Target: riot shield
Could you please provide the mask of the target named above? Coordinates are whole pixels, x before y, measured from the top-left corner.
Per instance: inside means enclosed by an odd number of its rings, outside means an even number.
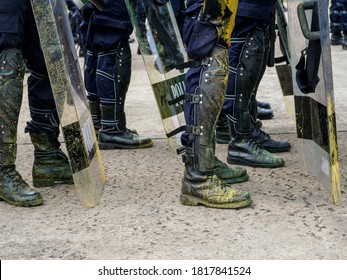
[[[341,201],[340,180],[340,175],[338,161],[338,154],[334,97],[329,29],[328,12],[328,1],[324,0],[309,1],[295,0],[287,1],[288,5],[288,42],[290,49],[290,62],[292,71],[297,134],[298,140],[299,153],[303,169],[310,175],[316,176],[322,184],[331,190],[334,202],[338,205]],[[304,80],[302,74],[305,74]]]
[[[295,121],[294,95],[293,89],[292,72],[290,62],[291,57],[290,52],[288,41],[287,22],[287,8],[281,0],[278,0],[275,5],[275,12],[277,35],[278,39],[277,44],[279,47],[279,53],[281,56],[275,58],[275,67],[279,80],[282,91],[286,109],[287,113],[292,120]]]
[[[159,110],[165,132],[169,142],[170,147],[174,150],[181,146],[180,137],[182,128],[185,124],[183,108],[185,89],[184,79],[185,75],[185,71],[175,69],[176,66],[187,61],[187,57],[178,28],[171,4],[169,0],[125,0],[126,5],[135,31],[135,35],[141,52],[149,80],[151,84]]]
[[[74,184],[80,201],[87,207],[93,207],[98,204],[105,182],[105,175],[103,166],[89,109],[87,103],[84,84],[67,13],[65,0],[31,0],[33,10],[52,89],[68,154],[73,175]]]

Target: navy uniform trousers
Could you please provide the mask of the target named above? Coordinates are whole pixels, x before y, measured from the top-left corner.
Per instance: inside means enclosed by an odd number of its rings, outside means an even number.
[[[347,0],[333,0],[331,1],[330,10],[330,23],[331,33],[334,35],[341,35],[341,31],[346,37],[347,35]]]
[[[128,39],[133,30],[127,9],[124,0],[104,0],[105,6],[105,10],[101,12],[89,2],[80,12],[84,20],[81,29],[86,46],[87,54],[85,69],[85,83],[89,101],[107,102],[115,99],[114,80],[118,74],[117,69],[118,49],[121,43],[129,49]]]

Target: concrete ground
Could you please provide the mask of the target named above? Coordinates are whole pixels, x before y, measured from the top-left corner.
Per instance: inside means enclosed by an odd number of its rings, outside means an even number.
[[[292,145],[292,151],[282,154],[286,162],[285,167],[276,169],[246,168],[250,176],[250,181],[234,186],[250,192],[254,201],[251,207],[240,210],[221,210],[202,207],[190,207],[181,205],[179,201],[180,186],[183,170],[181,158],[172,152],[167,143],[151,88],[140,56],[136,54],[136,43],[133,43],[133,73],[126,106],[129,127],[153,138],[154,147],[150,149],[101,151],[107,177],[107,182],[98,207],[86,209],[79,201],[73,186],[64,185],[39,189],[45,199],[42,206],[30,208],[15,207],[0,201],[0,259],[91,259],[125,259],[151,260],[160,259],[215,259],[264,260],[285,259],[347,259],[347,208],[346,199],[347,129],[345,105],[347,97],[347,88],[344,84],[347,52],[338,47],[332,47],[340,171],[341,175],[342,203],[338,206],[333,203],[330,192],[316,178],[306,175],[301,168],[294,122],[287,114],[275,69],[269,67],[260,86],[259,99],[271,103],[275,116],[272,120],[263,121],[263,129],[277,140],[288,140]],[[33,159],[33,148],[28,135],[23,133],[28,114],[27,98],[25,94],[21,115],[18,139],[18,151],[17,168],[30,185],[32,183],[31,170]],[[217,156],[226,161],[227,145],[217,145]]]

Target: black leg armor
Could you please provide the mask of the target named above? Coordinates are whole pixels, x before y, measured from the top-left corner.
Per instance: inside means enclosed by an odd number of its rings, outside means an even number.
[[[0,150],[2,154],[0,164],[4,166],[15,164],[17,147],[17,128],[23,93],[23,82],[25,69],[25,65],[21,50],[17,49],[5,49],[0,55],[0,100],[0,116],[1,122],[0,126],[1,130],[0,137],[1,140],[0,145],[1,145]]]
[[[258,77],[251,96],[250,105],[250,109],[251,119],[252,125],[256,124],[258,112],[258,106],[256,98],[257,93],[259,85],[265,72],[267,66],[267,62],[269,57],[270,45],[269,33],[268,29],[267,29],[263,31],[264,33],[263,47],[259,47],[263,49],[262,50],[263,54],[260,67],[259,75]]]
[[[227,161],[231,164],[247,165],[257,167],[265,167],[269,168],[280,167],[284,165],[283,158],[271,154],[268,150],[282,150],[282,148],[288,149],[287,144],[274,141],[265,133],[256,127],[257,113],[256,92],[265,70],[268,56],[268,49],[269,41],[264,30],[256,27],[247,37],[244,43],[241,51],[239,63],[235,69],[230,69],[235,72],[235,88],[234,95],[226,95],[232,102],[232,113],[227,114],[231,139],[229,143]]]
[[[255,29],[247,38],[244,44],[241,55],[240,62],[237,66],[236,72],[235,95],[229,98],[234,99],[233,108],[233,115],[228,114],[228,118],[233,124],[233,132],[237,134],[249,134],[252,126],[250,108],[252,99],[255,101],[254,91],[259,83],[259,79],[264,72],[266,65],[266,61],[264,61],[265,55],[265,35],[263,29]]]
[[[213,169],[214,157],[214,133],[217,117],[219,114],[223,104],[227,79],[227,51],[225,48],[215,47],[212,53],[210,61],[208,65],[203,67],[200,77],[200,84],[195,93],[189,97],[191,103],[193,103],[193,113],[194,125],[189,127],[193,138],[194,136],[193,147],[194,156],[199,159],[195,163],[195,170],[202,174],[211,174]]]
[[[22,178],[20,174],[16,171],[15,164],[17,152],[17,128],[19,115],[22,101],[23,89],[23,82],[25,67],[24,59],[20,49],[5,49],[0,55],[0,120],[1,118],[0,131],[0,200],[4,200],[9,203],[16,206],[33,206],[43,204],[43,199],[40,193],[33,191]]]

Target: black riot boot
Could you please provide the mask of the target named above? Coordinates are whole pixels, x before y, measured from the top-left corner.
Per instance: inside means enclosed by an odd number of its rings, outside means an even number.
[[[222,109],[221,113],[218,118],[216,126],[216,143],[221,144],[229,144],[230,139],[229,124],[226,115],[226,114]],[[262,122],[258,119],[257,118],[254,124],[256,128],[260,129],[262,126]]]
[[[60,143],[55,136],[44,133],[34,133],[30,132],[30,137],[35,149],[34,153],[35,157],[33,166],[32,171],[33,183],[34,187],[43,187],[52,186],[59,183],[66,184],[72,184],[73,182],[72,174],[69,162],[67,157],[64,153],[60,148]]]
[[[252,201],[248,192],[236,190],[229,185],[225,183],[215,175],[205,175],[196,170],[194,164],[189,162],[185,162],[185,169],[184,176],[182,180],[182,185],[180,199],[181,203],[185,205],[194,206],[202,205],[214,208],[227,208],[234,209],[246,207],[250,205]]]
[[[228,150],[227,162],[231,164],[235,164],[255,167],[274,168],[284,166],[285,163],[282,157],[274,155],[267,150],[264,146],[272,150],[283,151],[288,148],[287,143],[290,149],[289,143],[273,141],[269,135],[261,131],[259,128],[255,127],[254,121],[256,114],[256,103],[254,98],[250,103],[250,107],[254,109],[249,111],[243,109],[242,103],[235,101],[234,115],[237,118],[227,117],[229,126],[230,138],[231,139],[229,143]],[[237,93],[236,100],[240,100]]]
[[[258,119],[262,120],[266,120],[271,119],[274,117],[273,111],[271,109],[267,109],[260,107],[258,107],[258,113],[257,115]]]
[[[291,146],[289,142],[285,141],[279,141],[273,140],[269,134],[256,127],[252,127],[251,136],[255,141],[265,149],[268,151],[272,153],[287,152],[291,149]]]
[[[271,105],[270,103],[258,100],[256,102],[258,109],[259,107],[262,108],[267,109],[271,109]]]
[[[40,193],[30,188],[20,175],[16,170],[15,163],[17,152],[17,131],[18,119],[22,100],[24,71],[25,71],[24,60],[21,51],[17,49],[5,49],[0,55],[1,66],[0,69],[0,117],[1,121],[0,130],[0,200],[4,200],[9,203],[16,206],[35,206],[43,203],[43,199]]]
[[[0,200],[3,200],[12,205],[17,206],[35,206],[39,205],[43,203],[43,199],[40,193],[29,187],[29,185],[25,182],[21,176],[16,170],[15,164],[8,166],[0,166]]]
[[[233,164],[243,165],[255,167],[274,168],[284,166],[285,163],[283,158],[279,156],[273,154],[269,152],[259,144],[257,142],[250,133],[243,134],[238,132],[235,127],[235,124],[230,122],[230,129],[231,139],[229,143],[228,150],[228,154],[227,159],[228,163]]]
[[[101,114],[102,118],[101,121],[102,125],[99,134],[99,147],[101,150],[118,149],[132,149],[145,148],[153,146],[153,142],[150,138],[145,136],[141,136],[135,131],[126,128],[125,123],[125,116],[124,111],[118,112],[115,107],[119,105],[111,104],[107,105],[103,104],[101,106]]]
[[[182,204],[193,206],[202,205],[215,208],[240,208],[249,206],[252,202],[249,193],[232,188],[230,184],[247,180],[248,176],[245,169],[241,168],[231,169],[215,157],[215,127],[218,115],[221,109],[223,103],[227,73],[227,50],[221,47],[215,47],[212,53],[208,64],[203,64],[200,75],[201,79],[197,91],[189,94],[186,100],[189,104],[192,119],[188,122],[187,129],[187,136],[192,146],[185,146],[185,152],[182,157],[185,164],[185,169],[181,189],[180,200]]]
[[[291,145],[286,141],[276,141],[272,139],[270,135],[266,133],[256,126],[256,121],[255,121],[259,115],[259,102],[254,99],[252,99],[250,103],[251,123],[251,137],[260,145],[269,152],[274,153],[282,152],[286,152],[290,150],[291,149]],[[264,110],[268,110],[266,109],[261,109]]]
[[[256,100],[255,106],[256,104],[257,108],[257,114],[256,114],[257,119],[264,120],[270,119],[274,117],[273,110],[272,112],[271,106],[269,103]]]

